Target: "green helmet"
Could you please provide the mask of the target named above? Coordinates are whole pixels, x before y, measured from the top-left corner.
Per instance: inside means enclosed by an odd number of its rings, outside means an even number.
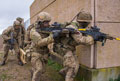
[[[22,19],[24,18],[18,17],[15,19],[21,22],[25,19]]]
[[[15,22],[14,20],[13,26],[20,26],[22,24],[20,22],[16,20]]]
[[[40,12],[42,13],[38,14],[37,19],[37,21],[41,21],[42,22],[47,21],[51,21],[51,17],[50,14],[49,14],[46,12]]]
[[[77,15],[77,19],[75,19],[79,22],[91,22],[92,21],[92,17],[91,14],[83,11],[84,12],[81,12]]]

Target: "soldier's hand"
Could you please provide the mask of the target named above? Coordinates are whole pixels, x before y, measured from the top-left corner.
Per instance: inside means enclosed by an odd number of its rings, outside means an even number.
[[[9,44],[13,44],[17,41],[14,39],[9,39],[8,42]]]
[[[59,37],[62,31],[53,31],[53,39],[55,39]]]
[[[7,38],[3,39],[7,41],[11,39],[11,37],[6,37]]]

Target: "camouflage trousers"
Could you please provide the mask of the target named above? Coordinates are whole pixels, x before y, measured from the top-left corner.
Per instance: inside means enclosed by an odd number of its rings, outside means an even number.
[[[27,45],[24,49],[26,53],[27,59],[27,61],[31,61],[32,56],[31,58],[31,56],[33,51],[33,47],[32,49],[31,45]]]
[[[74,81],[74,79],[78,71],[79,67],[79,63],[77,58],[74,52],[70,51],[67,51],[66,54],[65,53],[63,60],[64,58],[63,64],[64,68],[61,70],[60,71],[61,74],[65,76],[65,81]]]
[[[3,60],[4,61],[6,62],[8,57],[8,55],[10,48],[11,48],[9,44],[4,44],[3,47],[4,51],[4,55]],[[16,43],[14,46],[13,44],[13,49],[15,52],[15,54],[17,54],[18,61],[21,61],[20,56],[19,47]]]
[[[40,81],[41,80],[41,76],[45,71],[45,67],[46,61],[45,63],[43,56],[42,58],[42,54],[36,52],[32,52],[32,56],[31,60],[32,66],[32,81]]]

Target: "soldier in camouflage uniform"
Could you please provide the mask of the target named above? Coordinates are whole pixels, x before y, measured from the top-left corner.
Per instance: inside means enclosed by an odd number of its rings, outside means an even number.
[[[35,26],[34,25],[33,23],[32,25],[30,25],[27,29],[25,37],[25,42],[27,45],[31,44],[30,33],[31,29]]]
[[[19,46],[23,49],[24,48],[25,36],[26,31],[25,30],[24,23],[24,19],[20,17],[18,17],[15,19],[21,23],[20,33],[21,33],[19,37]]]
[[[34,28],[30,31],[30,38],[32,42],[32,48],[33,48],[31,61],[32,65],[32,69],[33,73],[32,77],[32,81],[40,81],[41,75],[42,74],[43,74],[45,70],[44,71],[45,67],[46,62],[47,64],[48,55],[49,51],[47,46],[55,40],[53,39],[59,35],[54,35],[50,34],[50,35],[44,32],[40,31],[38,32],[37,30],[41,27],[49,27],[49,23],[51,20],[51,18],[49,14],[45,12],[41,12],[38,16],[37,18],[37,22],[34,26],[36,27],[32,27]]]
[[[27,29],[25,36],[25,46],[24,50],[26,51],[26,56],[28,57],[28,61],[31,61],[31,57],[32,47],[31,46],[32,42],[30,36],[30,32],[33,27],[34,29],[35,24],[31,24],[33,25],[30,25]]]
[[[65,81],[74,81],[74,77],[75,77],[78,71],[79,67],[79,63],[75,52],[76,52],[76,46],[81,44],[92,45],[94,41],[92,37],[90,36],[83,36],[82,33],[81,34],[78,30],[79,34],[72,34],[68,36],[60,37],[58,39],[55,43],[54,46],[54,48],[53,48],[55,52],[57,52],[59,54],[63,55],[63,64],[64,68],[60,70],[60,74],[64,76],[65,76]],[[66,27],[68,28],[72,28],[76,29],[88,27],[88,26],[90,23],[92,19],[92,16],[88,13],[84,12],[80,12],[82,13],[78,14],[76,21],[72,22],[71,24]]]
[[[4,47],[4,52],[3,63],[2,61],[1,65],[5,65],[5,64],[7,60],[9,50],[15,49],[14,50],[17,55],[19,64],[19,65],[23,65],[23,63],[21,61],[20,57],[20,53],[19,48],[20,42],[21,30],[20,32],[21,27],[21,23],[17,20],[15,21],[14,22],[13,26],[8,27],[7,29],[3,31],[2,35]]]

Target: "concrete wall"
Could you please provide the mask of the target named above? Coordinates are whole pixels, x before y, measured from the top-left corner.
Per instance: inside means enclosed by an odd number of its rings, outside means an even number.
[[[80,66],[79,71],[77,76],[77,80],[80,81],[120,81],[120,67],[107,68],[99,69],[95,69],[87,68],[83,66]]]
[[[96,0],[96,18],[97,26],[101,28],[101,31],[116,37],[120,37],[120,0]],[[112,41],[108,40],[103,48],[100,43],[99,45],[98,43],[97,48],[96,67],[99,68],[120,66],[120,48],[119,44],[120,46],[120,41],[116,41],[114,40]]]
[[[0,37],[0,51],[3,50],[3,40],[1,34]]]
[[[35,0],[31,6],[30,9],[30,15],[32,18],[31,21],[31,23],[35,22],[36,18],[36,17],[37,16],[33,17],[32,16],[33,16],[40,11],[49,4],[54,1],[55,1],[55,2],[45,9],[42,11],[45,11],[51,14],[52,18],[52,21],[56,21],[60,22],[69,21],[82,9],[84,9],[88,11],[91,11],[91,7],[90,9],[91,3],[90,5],[91,1],[92,0]]]
[[[95,0],[96,3],[95,5],[94,5],[94,1],[94,0],[35,0],[31,6],[30,8],[31,24],[35,22],[37,14],[41,11],[43,10],[51,14],[52,18],[52,22],[56,21],[58,22],[62,22],[69,21],[82,9],[87,10],[85,11],[91,12],[91,13],[94,18],[94,7],[95,6],[96,9],[95,13],[96,15],[95,19],[96,17],[97,26],[101,28],[101,31],[112,35],[118,37],[116,36],[120,37],[120,31],[119,33],[120,27],[120,13],[119,15],[120,9],[120,0]],[[104,68],[111,67],[120,66],[120,53],[119,55],[120,49],[120,45],[119,47],[120,42],[118,41],[109,41],[109,39],[103,48],[101,45],[101,43],[98,43],[96,48],[96,52],[95,59],[94,61],[94,57],[93,53],[90,53],[94,50],[91,51],[91,47],[89,46],[82,46],[82,45],[77,47],[77,53],[79,57],[80,64],[84,65],[88,67],[93,68],[93,66],[95,66],[94,68]],[[48,4],[49,6],[50,7],[45,8],[46,7]],[[49,4],[52,2],[54,2],[50,5]],[[46,9],[42,10],[44,9],[42,8],[44,8]]]
[[[75,15],[79,12],[80,12],[81,9],[83,9],[90,12],[91,10],[91,0],[56,0],[56,1],[44,10],[45,11],[51,14],[52,18],[52,22],[56,21],[59,22],[66,22],[66,21],[68,22],[72,20]],[[90,51],[91,53],[90,48],[91,50],[90,46],[78,46],[77,49],[81,49],[81,51],[78,51],[78,55],[79,57],[80,63],[86,66],[91,67],[93,66],[91,60],[92,60],[91,58]],[[32,4],[30,8],[31,10],[31,17],[32,17],[31,19],[31,23],[34,23],[36,19],[37,16],[33,17],[32,16],[33,16],[38,12],[40,11],[49,4],[55,0],[35,0],[33,4]],[[87,50],[85,53],[84,50]]]

